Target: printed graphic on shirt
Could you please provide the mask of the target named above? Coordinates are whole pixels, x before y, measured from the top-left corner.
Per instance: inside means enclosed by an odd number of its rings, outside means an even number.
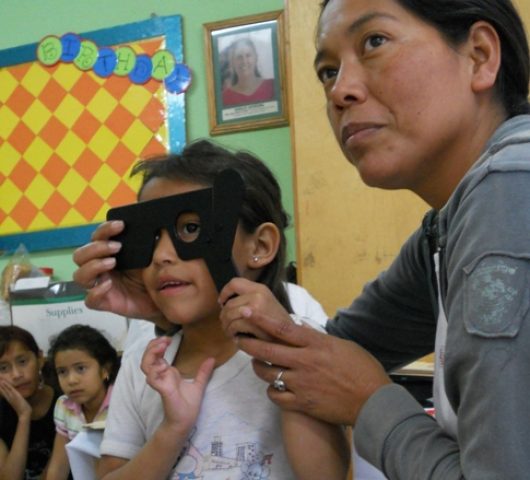
[[[466,327],[469,333],[475,334],[486,337],[514,337],[518,333],[522,320],[528,311],[530,302],[530,291],[527,287],[530,280],[527,273],[528,268],[523,265],[529,261],[506,256],[492,255],[483,259],[470,271],[466,271],[467,276],[465,284],[464,301]]]
[[[263,451],[262,445],[255,441],[228,443],[224,439],[233,435],[212,434],[209,444],[205,442],[202,434],[203,441],[201,447],[194,443],[196,431],[194,431],[189,439],[179,459],[171,477],[172,480],[211,480],[215,479],[230,480],[266,480],[270,478],[273,463],[274,453],[267,451]],[[237,435],[240,439],[242,436]]]

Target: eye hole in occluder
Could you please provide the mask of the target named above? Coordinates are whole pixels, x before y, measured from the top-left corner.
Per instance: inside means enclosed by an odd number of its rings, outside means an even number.
[[[201,226],[200,217],[197,213],[193,212],[182,212],[177,219],[175,228],[177,237],[182,241],[186,243],[190,243],[194,242],[198,238],[200,234],[200,230]]]

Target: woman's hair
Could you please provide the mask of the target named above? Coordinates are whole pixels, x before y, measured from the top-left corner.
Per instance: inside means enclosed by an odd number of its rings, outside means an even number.
[[[530,112],[530,106],[528,102],[530,68],[529,49],[528,42],[522,21],[516,9],[510,0],[394,0],[400,5],[427,23],[435,27],[447,40],[450,44],[457,46],[468,37],[470,27],[478,21],[484,21],[492,25],[499,36],[501,44],[501,63],[496,82],[496,92],[509,117]],[[321,14],[325,8],[331,0],[324,0],[321,5]]]
[[[51,342],[48,356],[52,363],[55,370],[55,359],[57,354],[62,351],[69,350],[80,350],[84,351],[98,362],[100,366],[107,368],[109,372],[108,384],[113,383],[118,371],[120,362],[116,351],[107,339],[99,330],[87,325],[75,324],[61,331]]]
[[[281,192],[278,182],[267,166],[256,157],[245,151],[230,151],[207,140],[200,140],[187,145],[180,154],[170,154],[138,162],[133,168],[131,175],[141,174],[143,178],[138,197],[142,192],[143,188],[152,178],[165,178],[182,180],[210,187],[219,173],[228,168],[233,169],[239,173],[243,180],[245,191],[239,217],[239,223],[246,233],[252,233],[263,223],[270,222],[276,225],[280,232],[280,245],[275,259],[265,267],[258,280],[268,286],[285,308],[291,311],[290,304],[283,284],[286,253],[286,240],[284,231],[289,223],[288,216],[282,205]]]
[[[241,45],[248,46],[253,52],[257,61],[258,53],[256,47],[253,41],[249,37],[245,37],[234,40],[228,48],[229,48],[230,65],[232,62],[232,58],[238,46]],[[232,73],[232,85],[237,84],[239,80],[238,76],[234,69],[233,64],[231,69]],[[261,78],[261,74],[256,63],[254,73],[256,77]]]
[[[24,345],[28,350],[32,352],[38,357],[40,354],[40,350],[32,334],[26,330],[17,326],[0,326],[0,356],[4,355],[12,342],[18,342]]]

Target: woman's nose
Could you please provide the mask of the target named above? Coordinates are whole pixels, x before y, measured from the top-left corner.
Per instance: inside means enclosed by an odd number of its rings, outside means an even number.
[[[156,264],[170,263],[175,262],[178,258],[175,248],[167,230],[163,229],[159,234],[159,237],[156,243],[153,254],[153,262]]]
[[[341,65],[329,94],[330,99],[335,107],[340,110],[347,107],[364,102],[367,96],[367,90],[360,68],[352,62],[340,64]]]

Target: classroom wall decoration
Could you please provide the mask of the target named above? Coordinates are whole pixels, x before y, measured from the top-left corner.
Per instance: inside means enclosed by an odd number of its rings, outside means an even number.
[[[179,152],[185,144],[184,92],[191,83],[191,73],[183,61],[181,16],[154,17],[145,21],[93,32],[78,34],[69,32],[62,35],[49,35],[36,44],[0,51],[0,250],[12,251],[22,242],[31,251],[78,246],[86,242],[96,225],[103,220],[108,208],[135,202],[138,180],[128,178],[135,160],[170,150]]]

